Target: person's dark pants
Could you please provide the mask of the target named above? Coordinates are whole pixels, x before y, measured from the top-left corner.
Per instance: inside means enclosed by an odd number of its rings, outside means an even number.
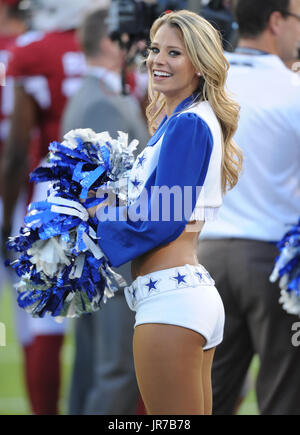
[[[119,290],[100,310],[89,315],[85,315],[77,319],[75,325],[75,354],[69,401],[69,414],[74,415],[82,414],[117,415],[133,415],[137,411],[139,394],[135,375],[132,348],[132,340],[134,329],[134,315],[127,305],[123,290]]]
[[[216,240],[200,240],[198,246],[198,260],[210,273],[223,300],[225,308],[225,323],[224,340],[217,348],[214,359],[212,376],[213,384],[213,414],[233,414],[250,363],[254,354],[258,354],[260,365],[256,386],[256,391],[259,410],[261,415],[300,415],[300,348],[292,345],[292,335],[296,333],[292,329],[293,322],[299,322],[299,317],[287,314],[279,303],[280,291],[278,283],[271,283],[269,279],[278,251],[275,245],[270,243],[243,239],[220,239]]]

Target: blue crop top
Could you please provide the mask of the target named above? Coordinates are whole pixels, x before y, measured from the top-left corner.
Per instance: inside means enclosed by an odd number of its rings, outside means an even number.
[[[197,113],[181,112],[193,102],[193,95],[179,104],[169,119],[164,119],[142,153],[137,158],[129,178],[129,194],[131,191],[131,199],[126,206],[113,207],[109,206],[100,208],[97,213],[98,222],[97,233],[98,242],[100,247],[113,266],[117,267],[158,246],[172,242],[183,232],[191,217],[183,213],[177,214],[174,197],[170,195],[169,215],[166,220],[162,215],[162,203],[161,188],[177,189],[182,192],[189,186],[189,201],[191,201],[191,215],[196,205],[200,190],[204,183],[207,173],[212,152],[214,140],[209,126]],[[146,218],[137,218],[142,209],[148,213]],[[184,194],[180,201],[181,210],[185,210]],[[153,213],[157,217],[154,219],[150,218]],[[106,216],[116,216],[113,220]],[[134,194],[135,189],[139,194]]]

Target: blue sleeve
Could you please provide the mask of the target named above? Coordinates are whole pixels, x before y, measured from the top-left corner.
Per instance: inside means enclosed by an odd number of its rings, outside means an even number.
[[[99,220],[97,232],[98,242],[101,248],[113,266],[117,267],[160,245],[169,243],[177,238],[183,231],[195,206],[200,192],[199,187],[203,186],[209,163],[213,145],[213,140],[211,132],[207,124],[194,113],[184,113],[170,120],[162,142],[159,158],[156,170],[148,180],[142,193],[135,203],[129,206],[115,208],[117,220]],[[140,208],[146,207],[148,215],[146,219],[132,219],[136,211]],[[170,201],[170,207],[161,194],[164,188],[168,198],[168,189],[172,189],[173,195],[169,195]],[[142,198],[145,192],[144,201]]]

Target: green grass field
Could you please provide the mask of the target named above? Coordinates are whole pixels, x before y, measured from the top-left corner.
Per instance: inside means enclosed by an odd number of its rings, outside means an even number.
[[[0,305],[0,322],[5,325],[5,333],[6,342],[4,346],[0,335],[0,415],[29,415],[30,411],[26,395],[23,378],[22,357],[22,352],[16,338],[14,327],[13,314],[13,306],[12,293],[10,289],[6,289],[1,296]],[[60,402],[60,414],[67,414],[67,403],[69,379],[72,366],[73,354],[73,349],[72,332],[69,332],[65,340],[62,356],[63,374]],[[258,413],[254,391],[252,387],[240,408],[238,414],[245,415],[257,415]],[[251,368],[252,377],[255,378],[257,370],[258,364],[256,359],[254,359]]]

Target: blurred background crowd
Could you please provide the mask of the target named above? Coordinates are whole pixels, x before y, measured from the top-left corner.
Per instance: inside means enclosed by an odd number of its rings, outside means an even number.
[[[29,181],[29,173],[46,158],[49,143],[54,140],[61,140],[64,134],[73,128],[91,128],[98,132],[108,130],[113,136],[119,129],[140,140],[138,154],[149,140],[145,114],[147,99],[148,75],[144,64],[147,48],[149,30],[154,19],[166,10],[190,9],[207,18],[222,34],[224,50],[233,69],[237,71],[236,78],[232,77],[233,90],[247,89],[249,95],[240,95],[241,113],[249,120],[255,111],[255,119],[248,129],[239,133],[239,144],[243,149],[243,134],[248,137],[246,144],[262,165],[270,159],[270,167],[264,169],[280,176],[281,192],[273,196],[268,190],[268,182],[276,189],[276,179],[261,176],[257,188],[261,193],[263,204],[259,204],[259,196],[252,185],[258,180],[249,155],[245,161],[245,175],[249,164],[251,177],[247,182],[254,190],[241,190],[241,195],[227,204],[237,215],[228,215],[228,222],[239,221],[244,232],[226,226],[226,215],[224,211],[222,231],[209,228],[203,236],[210,259],[201,258],[201,262],[216,260],[223,247],[211,243],[221,239],[251,239],[274,244],[284,235],[272,220],[270,225],[266,216],[286,214],[286,222],[292,225],[300,214],[300,188],[299,184],[300,154],[300,99],[295,97],[300,95],[300,5],[298,0],[282,1],[269,0],[253,1],[253,16],[247,31],[241,32],[242,10],[237,18],[235,11],[238,0],[144,0],[0,0],[0,161],[1,165],[0,208],[2,258],[0,262],[0,322],[9,316],[14,326],[13,339],[17,342],[21,357],[19,361],[29,413],[37,415],[53,414],[144,414],[144,410],[135,379],[131,348],[134,320],[121,291],[100,312],[71,321],[58,322],[51,318],[33,319],[17,306],[14,287],[18,279],[2,263],[8,255],[4,242],[9,235],[17,233],[23,222],[27,205],[45,196],[45,186],[34,187]],[[299,394],[290,392],[288,403],[297,402],[297,407],[283,408],[276,401],[276,395],[285,390],[287,373],[299,368],[300,352],[292,348],[293,355],[288,356],[290,344],[288,337],[278,337],[278,341],[287,342],[285,347],[276,347],[277,355],[269,355],[269,362],[263,356],[272,346],[265,336],[264,343],[256,341],[256,335],[263,335],[265,326],[256,319],[267,316],[254,307],[264,305],[258,299],[252,303],[243,299],[240,304],[244,311],[234,313],[233,317],[238,324],[235,333],[247,328],[249,344],[242,332],[238,339],[230,329],[225,345],[232,349],[239,341],[244,343],[233,357],[236,365],[243,364],[235,379],[230,361],[222,354],[216,365],[223,363],[228,369],[215,375],[216,382],[227,380],[220,388],[230,392],[230,401],[221,392],[215,402],[227,403],[228,407],[216,409],[216,413],[236,413],[240,402],[249,391],[249,366],[254,355],[259,354],[264,379],[257,391],[261,413],[300,413]],[[62,353],[66,341],[71,346],[66,401],[63,410],[60,402],[63,380]],[[268,72],[258,63],[252,67],[248,56],[264,58],[270,51],[281,63],[267,65]],[[10,292],[13,301],[11,313],[3,313],[3,292]],[[246,202],[242,203],[245,194],[250,197],[254,194],[250,207],[251,225],[245,223]],[[288,326],[293,320],[278,305],[278,312],[272,321],[282,326],[281,317],[286,316]],[[0,414],[8,412],[0,383]],[[120,267],[119,272],[130,282],[130,264]],[[270,274],[276,254],[273,250],[263,280]],[[275,358],[286,367],[286,373],[269,363]],[[255,145],[257,135],[269,145],[260,153],[260,141]],[[267,29],[269,33],[255,45],[250,43]],[[282,151],[283,157],[271,146],[274,137]],[[251,334],[251,314],[254,310],[257,315],[253,322],[256,332]],[[286,29],[275,17],[276,10],[287,23]],[[6,346],[0,346],[0,361],[5,358]],[[256,121],[265,110],[271,110],[272,119],[263,116]],[[256,220],[264,223],[260,233],[255,226]],[[272,373],[275,379],[266,381],[266,372]],[[235,262],[233,268],[237,274],[242,266]],[[273,286],[274,300],[278,301],[279,293]],[[266,290],[267,284],[261,284],[260,295]],[[245,104],[255,95],[250,109]],[[293,203],[293,207],[286,203],[288,197]],[[267,261],[263,258],[258,260],[259,265]],[[278,210],[272,200],[281,204]],[[241,210],[236,211],[235,204],[240,204]],[[237,255],[244,248],[238,245]],[[278,95],[279,103],[274,100],[274,94]],[[237,302],[229,300],[231,308]],[[296,377],[291,382],[296,386]]]

